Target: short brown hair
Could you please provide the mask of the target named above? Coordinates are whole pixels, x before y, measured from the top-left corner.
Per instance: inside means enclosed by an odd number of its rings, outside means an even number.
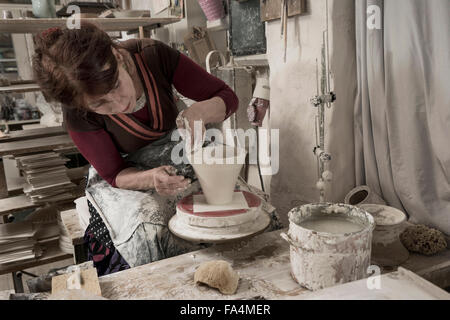
[[[35,80],[40,87],[45,98],[49,101],[57,101],[69,107],[86,108],[84,95],[99,95],[106,94],[113,89],[118,77],[118,65],[117,60],[113,53],[112,48],[119,48],[103,30],[91,23],[82,22],[80,29],[55,28],[47,30],[35,36],[35,53],[32,60]]]

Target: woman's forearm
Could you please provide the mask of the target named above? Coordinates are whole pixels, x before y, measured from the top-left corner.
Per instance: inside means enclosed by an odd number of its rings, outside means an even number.
[[[141,171],[136,168],[131,167],[123,170],[116,176],[115,182],[117,187],[121,189],[134,190],[148,190],[154,188],[153,181],[153,170],[149,170]]]
[[[226,116],[226,105],[222,98],[218,97],[213,97],[213,98],[195,103],[189,108],[195,115],[193,118],[196,120],[202,119],[205,124],[222,122]]]

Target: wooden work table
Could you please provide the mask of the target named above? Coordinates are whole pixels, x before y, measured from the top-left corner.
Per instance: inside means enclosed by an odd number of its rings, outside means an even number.
[[[179,299],[196,300],[219,299],[302,299],[302,296],[310,292],[297,284],[290,275],[290,266],[289,245],[279,235],[281,230],[256,236],[249,241],[225,245],[220,245],[156,262],[105,276],[99,278],[102,296],[108,299]],[[236,294],[228,296],[220,294],[217,290],[202,286],[194,285],[193,279],[196,268],[203,262],[213,260],[225,260],[231,263],[233,267],[240,275],[239,285]],[[412,254],[410,259],[402,266],[439,286],[450,286],[450,249],[440,254],[430,257]]]

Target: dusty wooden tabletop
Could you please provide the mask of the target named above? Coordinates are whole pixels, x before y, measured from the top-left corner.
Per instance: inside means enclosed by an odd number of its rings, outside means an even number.
[[[235,243],[216,246],[171,258],[101,277],[99,279],[103,298],[112,299],[186,299],[190,300],[221,299],[278,299],[291,296],[296,296],[308,291],[301,287],[291,278],[290,270],[289,245],[279,236],[280,230],[256,236],[250,240]],[[204,286],[195,285],[193,279],[196,268],[203,262],[213,260],[224,260],[229,262],[240,275],[239,285],[236,294],[227,296],[214,289]]]
[[[300,299],[309,292],[294,281],[290,272],[290,265],[289,245],[279,236],[282,230],[261,234],[247,241],[224,245],[219,245],[198,251],[163,260],[102,277],[99,279],[103,297],[110,299],[186,299],[190,300],[219,299]],[[234,295],[227,296],[214,289],[204,286],[195,285],[193,279],[196,268],[203,262],[213,260],[224,260],[229,262],[240,275],[239,287]],[[450,278],[450,249],[431,257],[414,254],[402,266],[418,274],[422,277],[438,285],[440,280]],[[396,270],[384,270],[384,274]]]

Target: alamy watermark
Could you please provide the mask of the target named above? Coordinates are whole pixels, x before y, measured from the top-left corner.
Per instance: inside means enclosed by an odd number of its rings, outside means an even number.
[[[71,14],[67,20],[66,25],[68,29],[80,29],[81,27],[80,17],[81,11],[80,7],[76,5],[69,5],[66,12],[69,14]]]
[[[367,270],[367,273],[370,274],[366,281],[367,288],[370,290],[380,290],[381,288],[381,269],[379,266],[375,265],[370,265]]]
[[[380,7],[376,5],[369,5],[367,8],[367,28],[370,30],[375,30],[373,29],[380,30],[382,27],[382,12]]]
[[[187,164],[191,163],[198,164],[246,164],[255,165],[259,163],[262,175],[274,175],[278,173],[279,169],[279,129],[267,129],[261,128],[257,131],[254,127],[244,131],[243,129],[229,129],[221,130],[213,128],[202,130],[202,126],[200,121],[195,121],[193,136],[190,130],[180,128],[172,133],[171,140],[175,142],[180,142],[172,149],[171,158],[172,162],[177,165],[182,163]],[[202,148],[203,141],[208,141],[212,143],[209,146]],[[201,146],[193,146],[191,142],[192,138],[196,142],[200,142]]]

